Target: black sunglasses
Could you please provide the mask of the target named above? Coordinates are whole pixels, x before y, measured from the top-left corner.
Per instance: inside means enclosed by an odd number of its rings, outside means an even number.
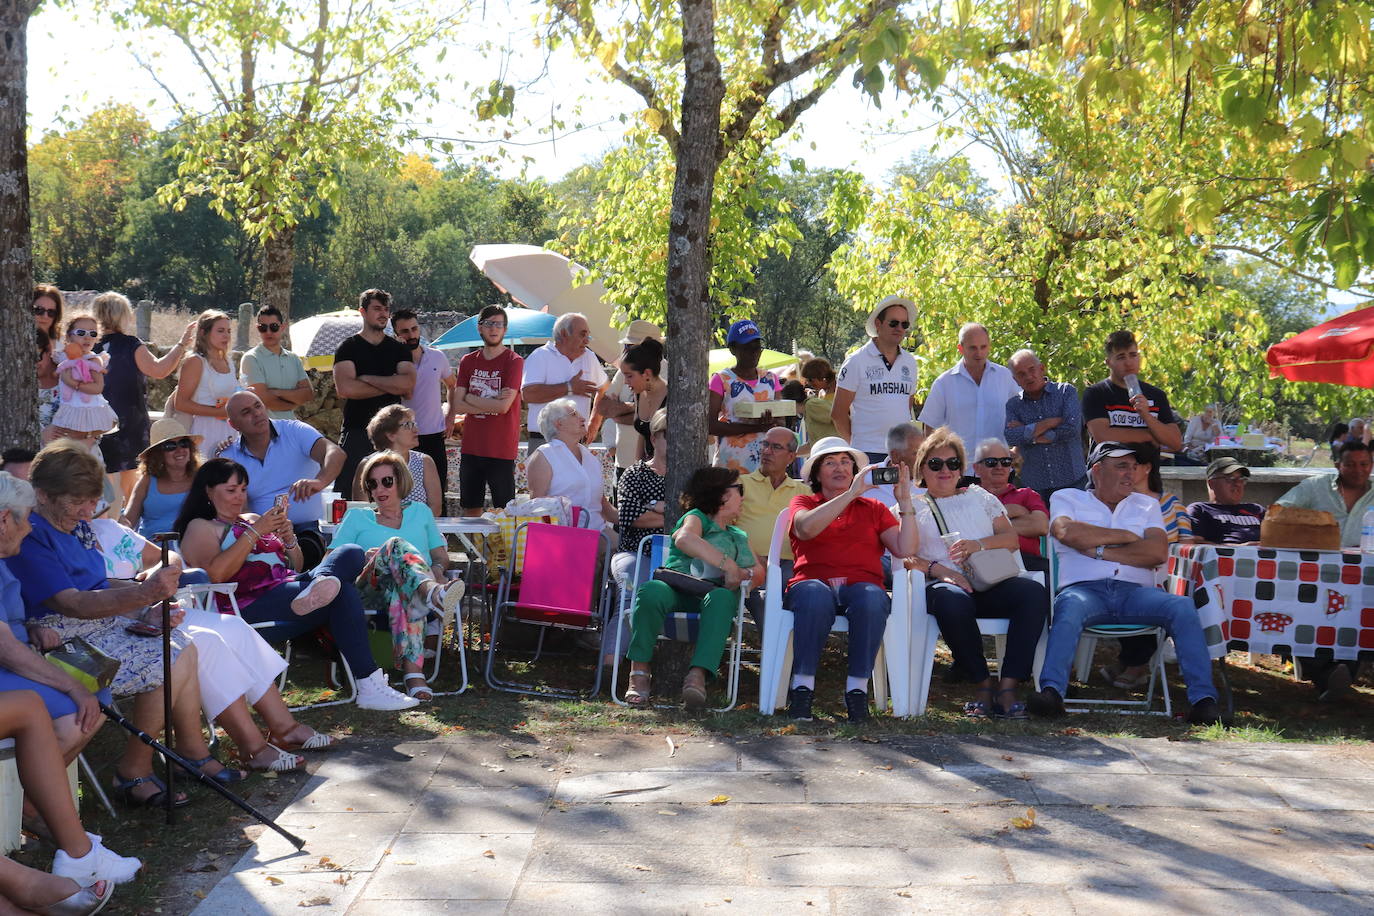
[[[927,459],[925,463],[927,469],[938,472],[947,467],[953,471],[958,471],[962,469],[962,461],[957,457],[947,458],[933,457]]]
[[[35,316],[44,315],[55,319],[58,315],[58,309],[34,305],[32,308],[32,312]]]
[[[391,475],[386,475],[379,480],[370,478],[365,481],[365,488],[369,493],[381,487],[390,488],[394,486],[396,481],[395,477]]]
[[[1013,463],[1013,458],[1009,457],[986,457],[979,462],[986,468],[1002,467],[1007,468],[1012,467]]]
[[[257,325],[257,330],[261,333],[277,333],[281,328],[281,324],[274,322],[272,323],[261,323]]]
[[[179,449],[194,449],[194,442],[189,438],[183,438],[179,439],[162,441],[159,445],[160,449],[164,452],[170,453]]]
[[[889,328],[895,328],[910,329],[910,321],[887,320],[887,324]]]

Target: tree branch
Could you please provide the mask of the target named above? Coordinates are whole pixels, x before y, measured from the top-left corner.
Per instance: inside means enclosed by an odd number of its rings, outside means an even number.
[[[1255,258],[1291,274],[1296,277],[1318,285],[1326,289],[1341,289],[1325,279],[1304,273],[1283,262],[1268,255],[1264,252],[1247,246],[1237,245],[1212,245],[1212,251],[1235,251]],[[1356,287],[1352,287],[1341,291],[1364,298],[1374,298],[1374,291],[1368,291]]]

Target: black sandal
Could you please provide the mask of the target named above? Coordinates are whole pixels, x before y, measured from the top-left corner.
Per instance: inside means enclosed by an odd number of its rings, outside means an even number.
[[[969,718],[984,719],[989,718],[993,689],[992,687],[980,687],[975,689],[975,696],[987,695],[987,700],[980,699],[966,702],[964,706],[964,715]]]
[[[1011,694],[1013,698],[1013,703],[1005,705],[999,702],[993,702],[991,709],[991,714],[994,718],[1014,720],[1024,720],[1028,719],[1025,703],[1016,699],[1017,693],[1016,688],[1004,688],[996,692],[996,696],[1000,698],[1003,694]]]
[[[167,787],[156,775],[124,779],[116,772],[112,786],[124,804],[130,807],[162,807],[166,795]],[[134,791],[139,786],[146,783],[155,786],[159,791],[149,796],[141,798],[134,795]],[[173,798],[173,807],[179,808],[190,804],[190,797],[184,793],[178,793],[178,796]]]

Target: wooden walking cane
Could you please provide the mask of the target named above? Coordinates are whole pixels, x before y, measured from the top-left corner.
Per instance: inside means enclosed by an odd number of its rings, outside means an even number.
[[[161,606],[163,688],[164,735],[166,747],[173,747],[171,652],[171,626],[170,615],[171,597],[162,599]],[[164,780],[166,784],[164,799],[166,822],[170,826],[174,821],[174,806],[173,763],[170,757],[164,755]],[[156,534],[154,538],[161,546],[161,565],[164,570],[168,566],[169,542],[179,536],[174,532]]]

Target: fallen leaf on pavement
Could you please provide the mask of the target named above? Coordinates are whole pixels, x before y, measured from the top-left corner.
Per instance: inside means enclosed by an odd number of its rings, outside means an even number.
[[[678,812],[671,811],[665,810],[660,810],[656,812],[658,815],[669,816],[679,816]]]
[[[730,801],[730,796],[726,795],[718,795],[709,800],[709,804],[715,806],[724,805]]]
[[[483,852],[482,855],[485,857],[493,859],[495,858],[495,854],[493,850],[489,849]]]
[[[883,770],[888,771],[894,770],[892,765],[881,765],[876,768]]]
[[[638,864],[632,864],[628,866],[635,870],[643,871],[647,872],[653,869],[649,866]]]
[[[895,891],[896,895],[900,897],[907,898],[912,898],[912,893],[905,891]]]
[[[324,896],[318,896],[307,900],[302,900],[296,905],[299,907],[307,907],[326,906],[331,903],[331,898]]]
[[[1002,754],[1000,758],[1006,761],[1011,761],[1014,759],[1013,755],[1007,754]]]
[[[1019,829],[1033,829],[1036,825],[1036,812],[1034,808],[1027,808],[1024,817],[1011,818],[1011,825]]]
[[[274,886],[278,886],[284,884],[283,880],[274,876],[266,876],[266,881],[270,884]]]
[[[879,739],[868,736],[859,736],[859,740],[865,743],[876,744],[880,743]]]

